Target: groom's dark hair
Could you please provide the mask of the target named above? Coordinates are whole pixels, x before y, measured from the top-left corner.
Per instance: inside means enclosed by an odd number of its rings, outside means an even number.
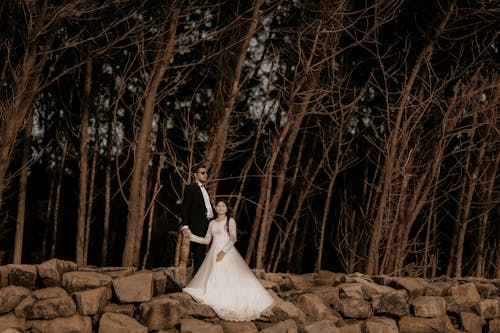
[[[199,170],[199,169],[203,168],[207,169],[206,168],[205,164],[202,164],[194,166],[191,168],[191,172],[193,173],[197,173]]]

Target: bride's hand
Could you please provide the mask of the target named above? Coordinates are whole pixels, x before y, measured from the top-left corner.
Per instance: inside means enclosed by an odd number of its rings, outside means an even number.
[[[216,260],[217,262],[221,261],[224,257],[225,256],[225,252],[221,251],[217,254]]]

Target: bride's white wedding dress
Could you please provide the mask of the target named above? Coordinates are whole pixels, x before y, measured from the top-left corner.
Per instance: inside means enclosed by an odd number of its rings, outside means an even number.
[[[199,270],[182,291],[189,293],[196,301],[211,306],[220,318],[231,321],[247,321],[257,319],[263,312],[274,304],[273,298],[260,283],[239,253],[233,246],[236,240],[236,223],[233,218],[229,219],[229,235],[226,229],[226,219],[219,222],[212,220],[209,224],[206,236],[202,238],[192,234],[191,241],[208,245],[212,240],[212,244]],[[220,262],[216,261],[217,254],[222,250],[227,253]]]

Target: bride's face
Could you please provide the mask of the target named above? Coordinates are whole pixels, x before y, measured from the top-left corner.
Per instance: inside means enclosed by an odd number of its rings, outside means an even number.
[[[226,204],[223,202],[219,201],[216,206],[215,208],[218,215],[226,215],[228,209],[227,208]]]

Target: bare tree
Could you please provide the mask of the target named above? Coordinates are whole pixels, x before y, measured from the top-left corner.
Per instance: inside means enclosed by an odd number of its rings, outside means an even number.
[[[145,215],[147,177],[149,168],[150,146],[151,131],[158,88],[170,63],[176,41],[176,34],[177,24],[182,4],[182,1],[174,1],[170,15],[170,22],[166,36],[167,40],[163,43],[160,43],[161,47],[158,51],[156,59],[154,61],[145,90],[144,103],[144,109],[137,137],[135,140],[134,149],[135,155],[130,187],[130,194],[128,200],[128,217],[124,251],[122,261],[124,266],[138,267]],[[161,30],[157,37],[163,38],[165,32]]]
[[[378,211],[373,224],[373,231],[371,236],[366,270],[367,274],[377,274],[382,273],[380,261],[380,246],[386,229],[390,229],[390,225],[393,220],[395,210],[393,194],[401,190],[392,187],[399,185],[393,181],[399,177],[398,173],[400,169],[395,164],[399,156],[408,156],[406,155],[401,155],[406,147],[402,146],[400,141],[404,117],[412,92],[415,88],[415,84],[425,62],[429,60],[434,50],[436,42],[446,27],[447,23],[453,12],[453,6],[447,9],[434,36],[422,50],[417,58],[409,76],[408,76],[402,91],[397,105],[393,106],[387,105],[387,109],[394,110],[396,115],[394,121],[388,120],[388,125],[390,129],[390,136],[387,141],[387,152],[380,179],[379,187],[381,194],[379,200]],[[399,184],[405,186],[404,182]]]
[[[85,250],[87,247],[86,243],[85,243],[86,216],[91,213],[86,211],[87,205],[88,175],[88,145],[89,137],[88,133],[89,123],[89,112],[92,81],[92,59],[88,59],[86,63],[85,70],[84,98],[82,105],[81,133],[79,161],[80,163],[79,190],[79,199],[76,240],[75,244],[76,248],[76,263],[80,265],[86,265],[85,254]]]
[[[227,82],[229,89],[223,103],[215,131],[210,144],[207,150],[206,159],[207,168],[211,170],[215,179],[219,179],[220,169],[227,144],[227,138],[231,116],[231,114],[234,110],[235,103],[240,89],[240,82],[248,48],[252,37],[255,33],[259,22],[259,13],[262,0],[254,0],[252,5],[250,22],[246,32],[241,38],[241,42],[236,43],[240,45],[237,53],[234,57],[234,69],[229,71],[231,74]],[[216,183],[212,182],[210,186],[212,192],[216,192]]]
[[[59,8],[54,8],[49,5],[49,1],[44,1],[40,4],[27,3],[25,7],[21,4],[16,10],[23,10],[26,21],[26,33],[23,37],[24,48],[22,55],[12,54],[6,60],[6,67],[11,69],[9,76],[12,81],[11,90],[8,98],[0,103],[2,118],[0,125],[0,206],[2,202],[2,195],[9,181],[7,171],[16,142],[16,138],[23,126],[27,114],[32,108],[33,102],[39,91],[42,71],[48,58],[56,33],[58,20],[67,15],[71,5]],[[11,49],[14,42],[14,35],[2,41],[7,49]]]
[[[23,164],[21,170],[19,189],[18,210],[17,214],[16,229],[14,248],[13,263],[16,264],[21,264],[23,247],[24,227],[24,221],[26,205],[26,190],[30,157],[30,148],[32,125],[32,116],[28,116],[26,120],[27,123],[24,132],[23,155]]]

